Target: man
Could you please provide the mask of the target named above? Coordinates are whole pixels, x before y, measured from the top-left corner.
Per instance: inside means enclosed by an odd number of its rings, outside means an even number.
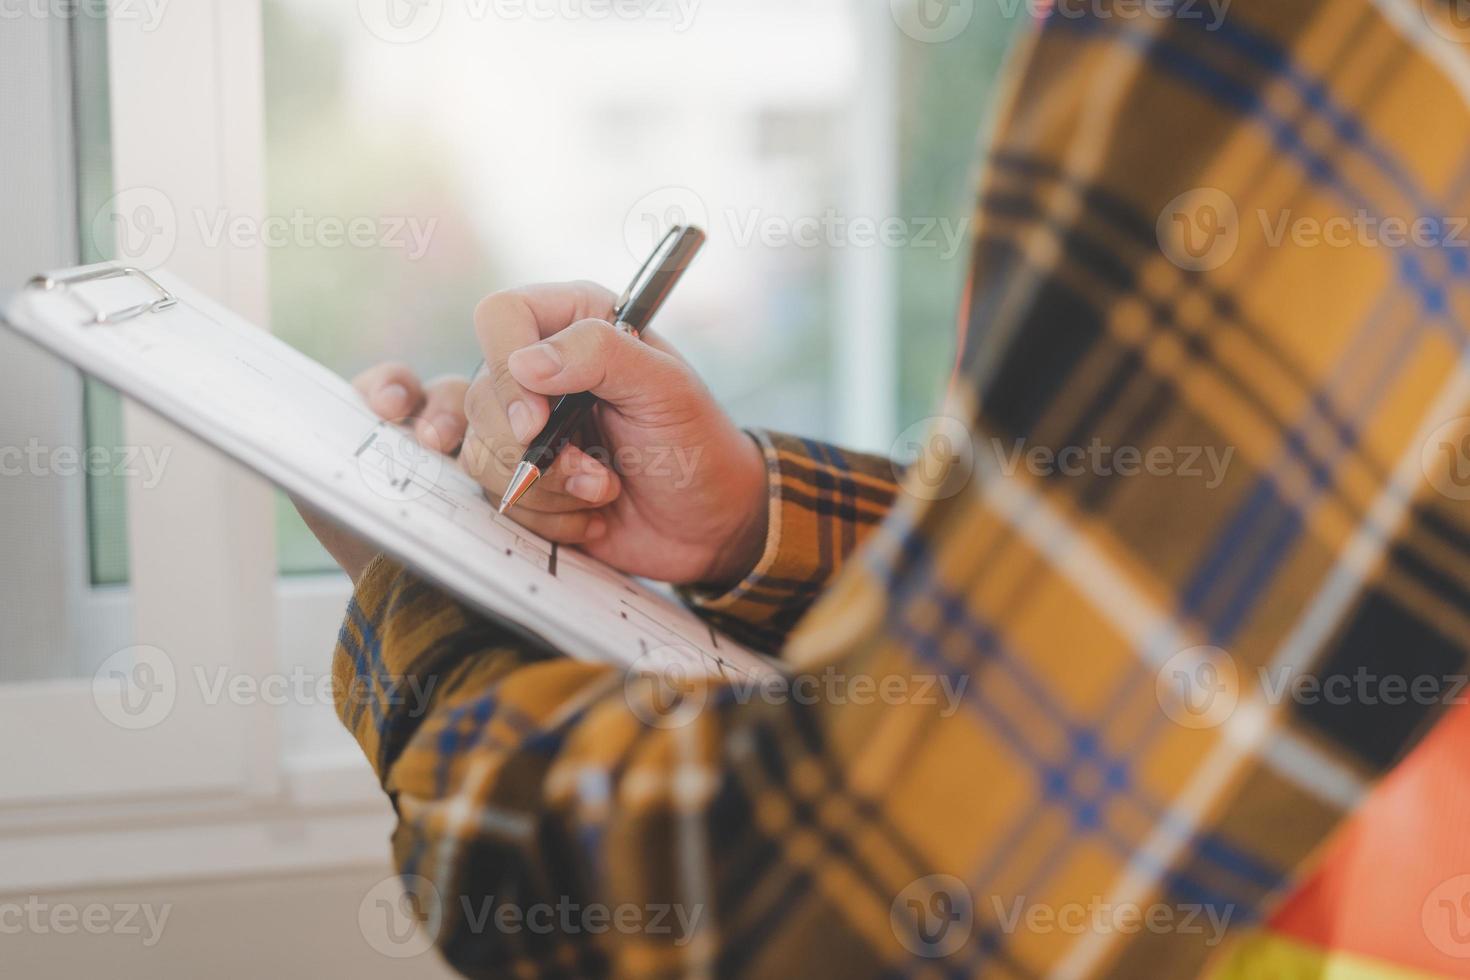
[[[383,367],[358,381],[380,415],[417,417],[424,441],[451,450],[498,496],[507,453],[536,433],[555,394],[591,389],[602,400],[591,445],[635,454],[676,445],[702,461],[687,489],[570,451],[515,515],[531,529],[631,572],[676,583],[713,622],[781,655],[793,672],[839,680],[816,699],[742,697],[720,684],[697,693],[704,710],[676,725],[648,724],[650,693],[613,671],[527,647],[390,561],[323,527],[320,533],[358,585],[335,660],[340,691],[372,690],[339,706],[398,807],[394,857],[452,964],[470,974],[1192,976],[1210,968],[1226,937],[1250,932],[1307,873],[1319,846],[1438,718],[1446,697],[1379,697],[1388,680],[1435,683],[1463,672],[1470,632],[1470,528],[1456,479],[1470,377],[1463,364],[1468,261],[1448,240],[1454,214],[1467,214],[1470,62],[1444,9],[1408,0],[1238,0],[1221,21],[1189,16],[1189,4],[1060,4],[1023,46],[984,176],[958,368],[943,411],[963,434],[898,490],[890,463],[785,435],[740,433],[666,342],[637,343],[608,328],[609,293],[582,283],[492,295],[475,312],[487,377],[421,386],[405,368]],[[427,707],[393,695],[411,681],[434,692]],[[958,693],[954,705],[919,695],[925,679]]]

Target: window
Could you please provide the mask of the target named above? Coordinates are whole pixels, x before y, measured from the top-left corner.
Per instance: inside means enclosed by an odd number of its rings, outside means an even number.
[[[902,429],[931,414],[952,366],[959,299],[969,267],[968,256],[981,150],[990,122],[995,81],[1007,52],[1025,18],[1003,13],[1004,5],[976,4],[971,23],[961,36],[943,43],[927,43],[905,36],[900,46],[898,79],[900,114],[898,197],[900,213],[937,221],[932,241],[896,251],[894,257],[898,287],[896,321],[903,329],[898,378],[898,425]],[[1015,8],[1023,14],[1030,4]]]
[[[8,517],[0,536],[0,551],[9,559],[0,575],[0,620],[6,625],[0,668],[0,682],[22,682],[86,676],[126,632],[123,603],[94,586],[86,548],[88,528],[118,528],[121,522],[89,519],[91,472],[108,473],[113,466],[84,466],[84,388],[76,373],[9,336],[0,339],[0,371],[9,400],[0,414],[0,500]],[[106,105],[105,59],[102,74],[74,69],[105,45],[105,22],[91,18],[71,24],[30,20],[19,22],[3,38],[7,94],[0,126],[8,136],[0,150],[7,184],[0,196],[7,234],[0,244],[0,271],[10,288],[44,266],[73,265],[79,254],[78,214],[94,201],[105,200],[108,178],[104,168],[105,122],[94,109]],[[120,441],[104,437],[95,441],[115,462]]]
[[[11,750],[0,756],[1,893],[76,884],[382,861],[382,841],[391,816],[358,755],[342,766],[331,751],[283,752],[291,720],[268,698],[219,697],[219,679],[281,676],[269,494],[257,481],[128,403],[112,411],[69,368],[0,331],[0,445],[7,467],[0,481],[5,558],[0,606],[0,737]],[[98,5],[40,5],[7,19],[0,41],[6,97],[0,100],[0,207],[8,232],[0,238],[0,274],[10,288],[35,272],[97,257],[87,234],[143,213],[113,201],[112,186],[166,201],[178,237],[169,265],[246,314],[264,320],[264,304],[251,305],[265,267],[252,271],[249,250],[209,248],[180,216],[262,210],[249,192],[259,176],[260,129],[243,122],[259,112],[258,11],[243,3],[171,7],[161,22],[105,21]],[[124,473],[128,507],[107,512],[89,504],[88,440],[110,464],[131,451],[165,451],[167,471],[155,486]],[[112,535],[126,540],[127,587],[96,585],[98,554]],[[128,846],[120,853],[109,831],[127,832]]]
[[[126,425],[126,437],[87,427],[90,394],[74,371],[7,336],[2,337],[5,409],[0,415],[7,465],[0,487],[6,514],[3,658],[0,667],[0,738],[17,749],[0,757],[0,821],[46,824],[51,808],[80,803],[204,793],[246,794],[263,784],[251,739],[243,737],[259,716],[227,705],[219,711],[181,684],[159,724],[118,737],[129,720],[109,716],[105,703],[108,682],[160,666],[152,650],[168,650],[168,671],[175,676],[217,664],[244,664],[259,635],[247,629],[245,647],[234,641],[201,642],[220,603],[189,604],[212,587],[190,596],[176,584],[196,571],[185,571],[157,535],[136,535],[132,593],[97,586],[90,546],[103,540],[109,518],[89,508],[89,474],[126,471],[131,451],[161,444],[157,424]],[[0,62],[6,66],[7,97],[1,101],[5,182],[0,191],[7,219],[0,270],[8,284],[17,284],[33,273],[94,257],[85,232],[109,190],[105,106],[113,101],[103,51],[116,52],[95,9],[57,8],[8,19],[0,40]],[[178,513],[184,535],[191,519],[169,496],[189,490],[180,484],[143,495],[135,515],[153,528],[165,528],[164,514]],[[89,436],[101,456],[87,452]]]

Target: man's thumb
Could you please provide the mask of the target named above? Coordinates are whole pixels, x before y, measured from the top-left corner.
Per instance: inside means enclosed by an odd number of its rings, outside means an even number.
[[[618,330],[605,320],[587,319],[576,323],[545,340],[514,352],[506,363],[515,380],[531,391],[551,396],[586,391],[615,406],[640,399],[667,383],[671,371],[677,373],[681,368],[677,360],[645,344],[632,335]]]

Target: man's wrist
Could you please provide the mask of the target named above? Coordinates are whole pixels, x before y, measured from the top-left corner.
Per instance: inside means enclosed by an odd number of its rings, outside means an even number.
[[[720,552],[706,582],[700,587],[718,591],[730,588],[746,578],[755,568],[765,553],[769,529],[769,487],[765,455],[755,437],[741,431],[738,452],[743,463],[735,469],[741,475],[736,492],[732,495],[732,507],[742,516],[736,528]]]

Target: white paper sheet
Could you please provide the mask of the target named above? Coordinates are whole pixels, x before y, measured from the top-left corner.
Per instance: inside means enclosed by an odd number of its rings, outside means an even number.
[[[153,296],[144,280],[123,278],[47,290],[31,287],[16,292],[4,310],[7,325],[216,447],[382,548],[486,613],[520,628],[575,658],[623,664],[676,662],[714,675],[745,676],[772,671],[770,662],[714,631],[674,600],[572,549],[559,548],[496,513],[476,483],[452,459],[419,447],[406,432],[375,417],[347,381],[164,272],[149,274],[179,300],[175,307],[115,324],[91,324],[80,298],[108,310],[148,300]],[[55,273],[58,279],[84,270]]]

